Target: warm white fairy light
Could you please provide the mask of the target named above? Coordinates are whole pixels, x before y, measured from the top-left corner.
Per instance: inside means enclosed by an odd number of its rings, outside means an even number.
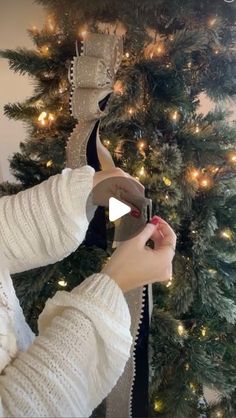
[[[38,121],[43,125],[45,125],[46,121],[45,123],[45,120],[47,116],[47,112],[43,111],[43,113],[42,111],[38,118]]]
[[[183,335],[185,330],[183,325],[181,324],[179,325],[178,326],[178,332],[181,337]]]
[[[216,18],[213,18],[209,20],[209,26],[214,26],[217,20]]]
[[[175,121],[177,121],[178,117],[178,112],[176,111],[174,111],[172,115],[172,119]]]
[[[54,121],[55,119],[54,115],[50,113],[49,114],[48,118],[50,121]]]
[[[106,139],[103,141],[104,145],[108,147],[111,143],[110,140]]]
[[[197,125],[195,131],[197,133],[201,132],[200,131],[199,125]]]
[[[62,279],[58,281],[58,284],[62,287],[66,287],[67,286],[67,282],[63,279]]]
[[[46,164],[47,167],[51,167],[53,165],[53,161],[51,160],[49,160]]]
[[[130,56],[129,52],[126,52],[125,54],[126,58],[129,58]]]
[[[128,109],[128,113],[131,115],[135,114],[134,113],[134,108],[131,107]]]
[[[232,231],[228,228],[222,231],[221,232],[221,237],[222,237],[226,239],[231,240],[232,238]]]
[[[139,171],[139,176],[145,176],[146,172],[145,173],[145,169],[143,165]]]
[[[205,328],[204,325],[201,329],[201,333],[203,337],[205,337],[207,332],[206,326]]]

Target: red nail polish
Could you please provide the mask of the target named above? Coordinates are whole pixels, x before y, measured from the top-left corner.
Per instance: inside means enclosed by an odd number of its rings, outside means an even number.
[[[160,221],[160,218],[158,216],[155,216],[151,219],[150,223],[155,224],[153,225],[157,225]]]
[[[130,212],[131,216],[138,218],[140,217],[140,211],[133,209],[135,210],[133,210]]]

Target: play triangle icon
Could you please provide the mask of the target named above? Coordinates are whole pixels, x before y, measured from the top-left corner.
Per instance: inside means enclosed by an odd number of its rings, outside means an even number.
[[[117,220],[123,216],[127,214],[131,211],[131,207],[125,204],[119,200],[113,197],[112,197],[110,198],[109,199],[109,220],[112,221],[112,222]]]

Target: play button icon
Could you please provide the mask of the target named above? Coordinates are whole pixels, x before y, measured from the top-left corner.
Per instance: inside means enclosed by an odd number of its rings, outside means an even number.
[[[120,242],[128,240],[134,237],[142,231],[148,219],[148,206],[150,199],[145,198],[143,189],[137,186],[137,182],[131,178],[113,176],[98,183],[91,191],[87,199],[86,206],[86,213],[88,221],[90,225],[87,235],[87,239],[92,235],[99,243],[100,237],[104,235],[105,228],[107,243],[114,242]],[[104,209],[98,206],[92,219],[91,215],[94,207],[94,202],[102,201]]]
[[[112,223],[113,222],[119,219],[130,212],[131,212],[131,207],[117,199],[113,197],[110,197],[109,200],[109,219]]]

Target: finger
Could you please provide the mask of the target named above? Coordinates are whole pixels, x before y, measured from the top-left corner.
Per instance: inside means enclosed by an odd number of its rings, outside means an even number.
[[[141,246],[145,246],[146,243],[151,237],[153,235],[156,228],[156,225],[155,225],[151,223],[147,223],[144,228],[134,239],[135,241],[136,239],[140,242]]]
[[[165,243],[167,240],[175,245],[176,245],[176,241],[177,239],[176,235],[174,231],[169,224],[165,221],[161,219],[159,223],[157,224],[157,228],[159,232],[163,237],[162,239],[162,243]]]

